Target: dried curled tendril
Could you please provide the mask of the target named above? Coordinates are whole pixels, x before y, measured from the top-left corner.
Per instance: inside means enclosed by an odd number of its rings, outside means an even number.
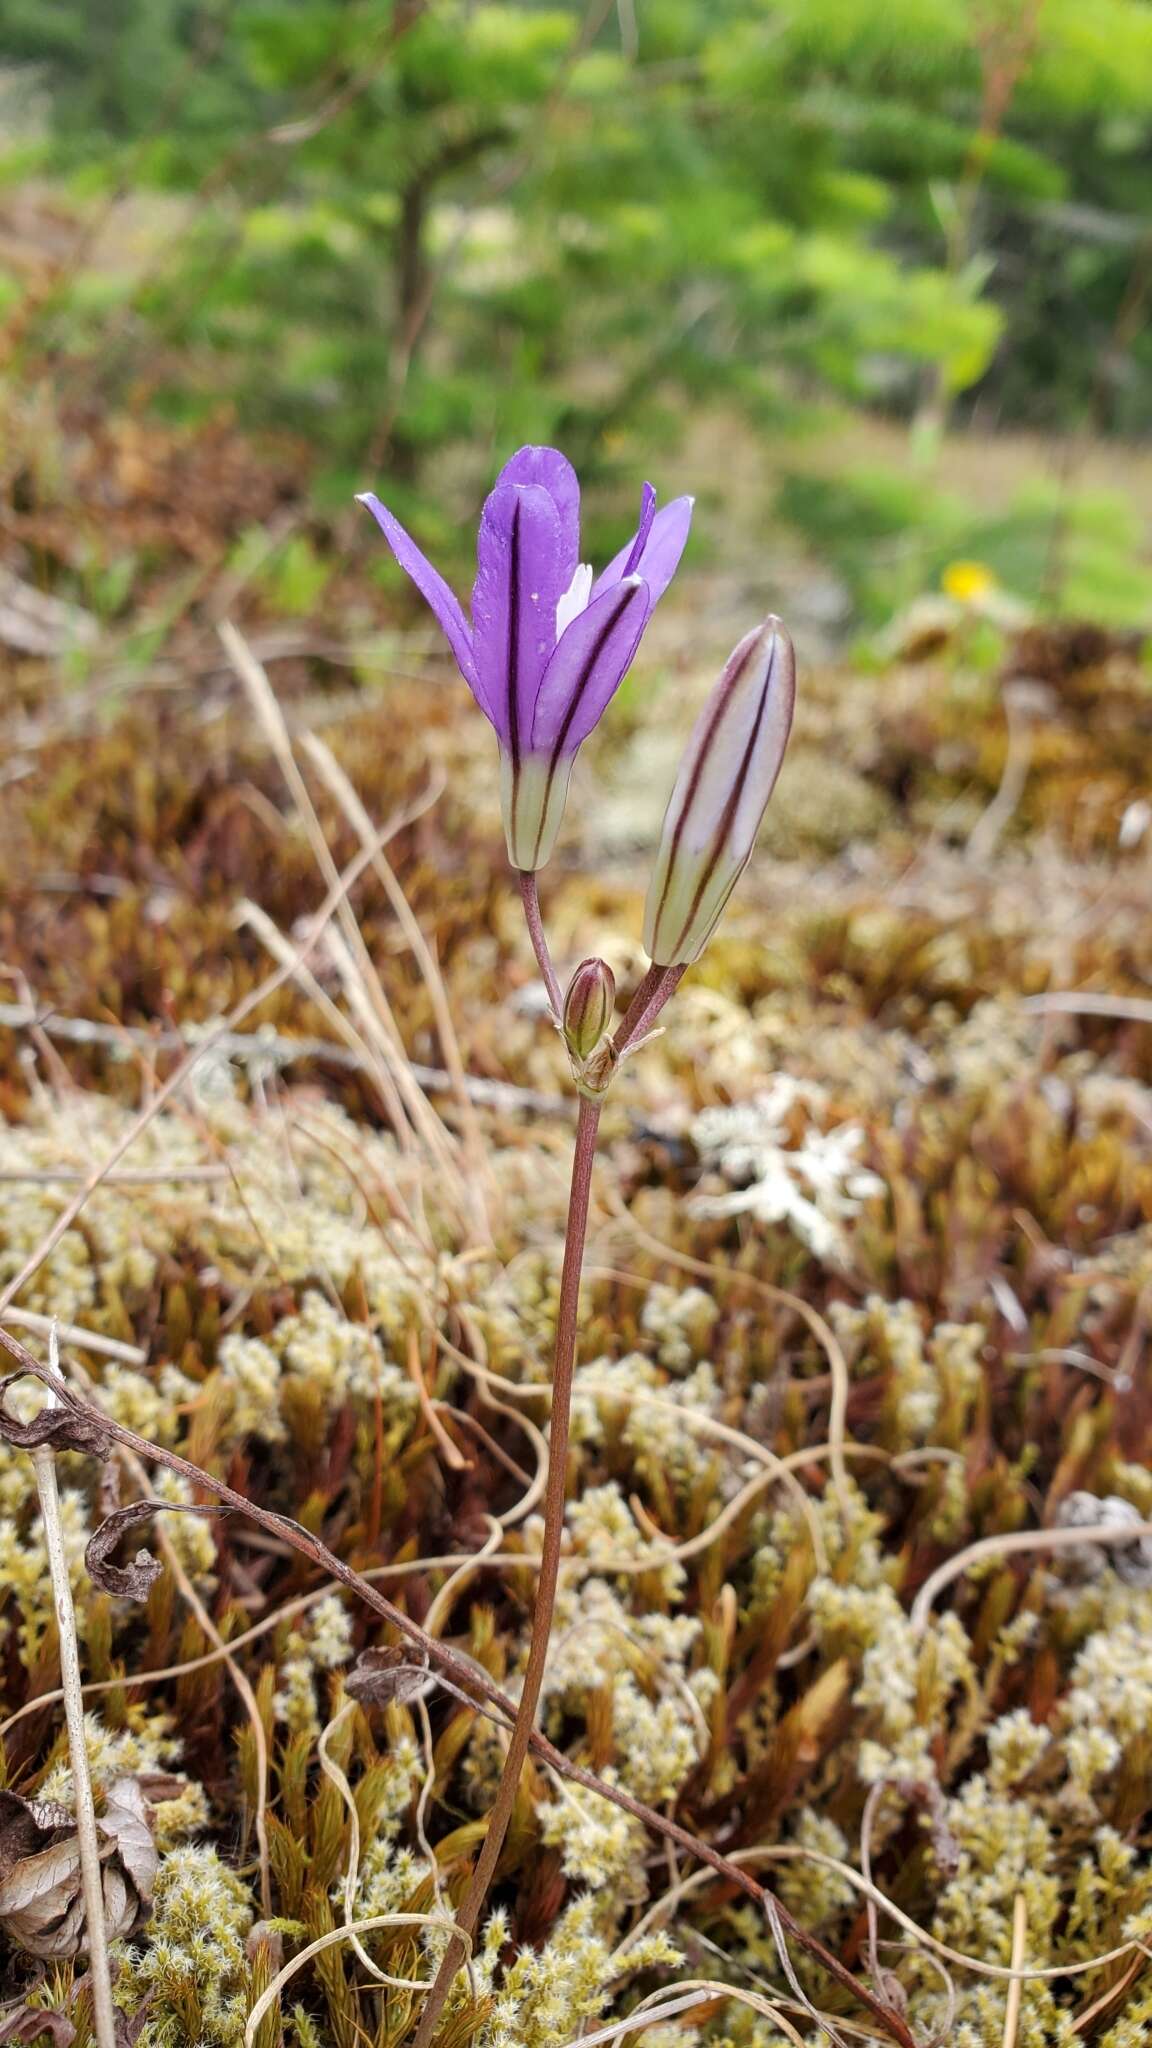
[[[180,1513],[207,1518],[226,1516],[234,1512],[228,1505],[174,1503],[153,1498],[145,1498],[114,1509],[91,1536],[85,1550],[85,1565],[95,1584],[117,1597],[143,1601],[163,1569],[162,1565],[145,1550],[139,1550],[131,1564],[122,1567],[111,1562],[111,1555],[127,1529],[160,1513]]]
[[[0,1380],[0,1438],[18,1448],[32,1450],[48,1445],[57,1450],[72,1450],[102,1458],[110,1454],[114,1441],[113,1432],[93,1410],[75,1400],[67,1388],[37,1365],[30,1362],[19,1371]],[[58,1405],[43,1408],[27,1422],[20,1421],[7,1407],[7,1390],[33,1373],[53,1388]]]
[[[85,1565],[95,1585],[117,1597],[144,1600],[164,1567],[145,1550],[139,1550],[130,1565],[118,1566],[111,1559],[126,1530],[160,1512],[189,1514],[203,1518],[215,1518],[235,1512],[229,1505],[172,1503],[150,1497],[114,1508],[91,1536],[85,1550]],[[66,1386],[37,1368],[37,1374],[52,1386],[57,1405],[46,1407],[25,1423],[12,1414],[7,1404],[7,1389],[33,1371],[31,1366],[0,1381],[0,1438],[19,1448],[31,1450],[48,1445],[56,1451],[70,1450],[106,1459],[115,1443],[114,1433],[86,1406],[76,1401]]]

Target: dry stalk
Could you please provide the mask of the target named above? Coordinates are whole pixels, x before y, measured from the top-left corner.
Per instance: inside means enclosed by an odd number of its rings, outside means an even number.
[[[285,983],[319,943],[326,924],[371,860],[368,850],[362,850],[335,879],[310,924],[308,935],[277,970],[246,995],[219,1025],[212,1028],[178,1063],[172,1073],[153,1094],[97,1167],[89,1174],[25,1262],[0,1293],[1,1318],[75,1222],[91,1196],[149,1126],[164,1106],[177,1094],[199,1062],[235,1032],[237,1026]],[[382,844],[396,828],[389,824],[380,835]]]
[[[464,1208],[469,1209],[467,1181],[460,1171],[448,1133],[416,1082],[391,1009],[354,914],[342,897],[335,908],[344,944],[339,946],[333,933],[328,940],[350,1004],[381,1051],[402,1109],[395,1120],[398,1143],[409,1149],[418,1133],[431,1154],[454,1180]],[[336,879],[336,867],[295,755],[285,719],[266,674],[234,627],[226,621],[219,628],[219,635],[282,772],[322,876],[331,887]],[[378,858],[380,839],[375,833],[361,850],[370,865]]]
[[[1022,2003],[1023,1978],[1016,1975],[1008,1987],[1002,2048],[1016,2048]],[[1023,1893],[1018,1893],[1014,1902],[1011,1965],[1017,1971],[1022,1970],[1027,1932],[1027,1902]]]
[[[84,1907],[93,2026],[97,2048],[118,2048],[106,1930],[100,1848],[87,1750],[83,1696],[73,1602],[61,1520],[54,1451],[50,1443],[34,1449],[32,1455],[58,1632],[62,1687],[73,1780],[76,1829]],[[45,1406],[59,1406],[49,1378]],[[52,1371],[59,1374],[55,1340],[51,1345]]]
[[[479,1191],[492,1182],[487,1151],[476,1114],[442,975],[434,953],[423,932],[393,867],[375,844],[375,827],[355,788],[324,742],[310,731],[301,740],[302,749],[341,808],[363,846],[373,846],[373,871],[381,884],[419,968],[429,996],[447,1074],[457,1104],[472,1184]]]
[[[78,1017],[39,1013],[32,1004],[0,1004],[0,1028],[30,1030],[38,1024],[47,1038],[82,1046],[117,1047],[129,1042],[149,1054],[186,1049],[194,1040],[179,1029],[155,1031],[120,1025],[113,1026]],[[355,1071],[375,1071],[370,1057],[346,1045],[314,1037],[290,1037],[262,1029],[254,1033],[227,1032],[216,1041],[217,1049],[232,1059],[257,1069],[321,1063]],[[508,1082],[466,1073],[462,1082],[470,1102],[511,1114],[560,1115],[566,1106],[564,1099]],[[445,1093],[457,1085],[447,1070],[411,1061],[411,1073],[425,1093]],[[173,1182],[204,1177],[213,1169],[186,1169],[173,1173],[156,1170],[155,1174],[128,1175],[123,1178],[138,1182],[149,1178]],[[405,814],[410,820],[416,807]],[[64,1173],[52,1176],[63,1181]]]
[[[303,1948],[285,1964],[252,2007],[245,2026],[244,2048],[253,2048],[260,2024],[267,2013],[277,2001],[285,1984],[319,1953],[346,1940],[357,1938],[364,1933],[396,1926],[440,1927],[444,1923],[432,1914],[390,1913],[347,1923],[324,1934]],[[421,1990],[427,1988],[425,1980],[408,1979],[377,1972],[382,1983],[403,1990]]]
[[[945,1587],[961,1576],[974,1564],[990,1558],[1036,1553],[1094,1543],[1117,1547],[1152,1537],[1152,1520],[1127,1523],[1100,1523],[1080,1527],[1069,1525],[1034,1531],[1007,1532],[980,1539],[941,1564],[919,1589],[910,1612],[910,1625],[914,1635],[923,1633],[936,1597]]]

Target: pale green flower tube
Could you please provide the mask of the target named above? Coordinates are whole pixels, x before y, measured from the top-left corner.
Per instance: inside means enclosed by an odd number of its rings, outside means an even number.
[[[747,862],[781,766],[791,727],[795,696],[795,659],[792,643],[780,620],[772,615],[739,642],[698,719],[682,761],[666,814],[645,908],[644,943],[655,967],[687,966],[696,960],[708,941]]]

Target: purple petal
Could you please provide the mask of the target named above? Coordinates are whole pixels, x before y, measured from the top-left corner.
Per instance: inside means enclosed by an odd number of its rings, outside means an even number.
[[[593,592],[594,597],[618,581],[627,573],[639,573],[650,588],[653,607],[663,594],[676,571],[688,537],[694,503],[692,497],[681,497],[670,502],[652,517],[645,537],[642,511],[641,527],[634,539],[616,555],[597,580]],[[633,559],[637,543],[643,541],[640,557]]]
[[[655,515],[657,499],[655,490],[650,482],[645,482],[642,488],[641,511],[640,522],[623,571],[624,576],[637,572],[646,547]]]
[[[441,575],[423,554],[400,523],[372,492],[358,494],[358,501],[370,510],[384,534],[395,558],[428,603],[442,628],[464,678],[469,684],[482,708],[491,719],[493,714],[479,687],[471,632],[459,601]]]
[[[528,445],[522,448],[506,463],[496,479],[495,489],[504,484],[536,485],[545,490],[554,502],[559,517],[562,536],[563,557],[566,568],[564,587],[568,588],[580,559],[580,490],[577,475],[571,463],[562,453],[549,447]]]
[[[595,726],[629,668],[652,608],[648,587],[639,577],[620,580],[592,602],[565,630],[550,660],[539,694],[532,730],[532,751],[559,755],[573,753]]]
[[[481,688],[491,705],[493,722],[514,763],[529,746],[534,712],[543,675],[556,643],[556,606],[572,578],[566,563],[560,513],[551,495],[539,484],[498,483],[486,501],[481,518],[477,546],[478,569],[472,600],[475,663]]]

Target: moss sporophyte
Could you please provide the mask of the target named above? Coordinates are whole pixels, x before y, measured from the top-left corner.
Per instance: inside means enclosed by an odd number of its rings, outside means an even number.
[[[482,1848],[455,1920],[459,1938],[448,1944],[421,2016],[414,2048],[427,2048],[478,1922],[508,1829],[542,1687],[559,1574],[579,1289],[601,1105],[623,1058],[643,1042],[686,969],[703,951],[748,860],[781,764],[792,721],[795,674],[792,646],[780,621],[771,617],[741,639],[699,717],[669,801],[647,903],[644,939],[652,960],[616,1033],[610,1032],[616,984],[604,961],[585,960],[562,995],[541,915],[535,876],[555,849],[576,752],[600,719],[632,662],[654,608],[679,566],[691,522],[693,499],[682,496],[658,511],[654,489],[644,484],[638,531],[596,580],[580,558],[579,483],[570,462],[554,448],[524,447],[502,469],[480,517],[470,624],[453,592],[387,508],[371,492],[362,494],[394,554],[434,611],[464,679],[495,730],[500,749],[503,819],[509,859],[518,876],[528,931],[580,1095],[556,1330],[543,1544],[531,1640],[518,1709]]]

